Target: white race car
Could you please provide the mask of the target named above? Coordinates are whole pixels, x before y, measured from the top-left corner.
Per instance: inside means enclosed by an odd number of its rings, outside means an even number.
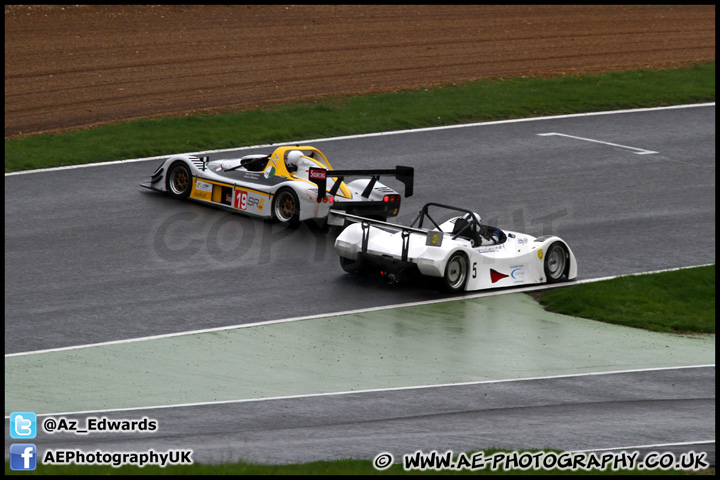
[[[335,244],[342,268],[349,273],[379,273],[391,283],[396,283],[406,275],[418,272],[423,275],[440,278],[445,289],[454,292],[566,281],[577,278],[577,262],[570,248],[562,239],[552,235],[537,237],[515,232],[503,231],[498,228],[482,224],[480,216],[472,211],[435,203],[427,203],[414,222],[408,227],[340,213],[331,215],[331,221],[353,221],[337,237]],[[429,213],[430,208],[452,211],[453,216],[442,223],[437,223]]]

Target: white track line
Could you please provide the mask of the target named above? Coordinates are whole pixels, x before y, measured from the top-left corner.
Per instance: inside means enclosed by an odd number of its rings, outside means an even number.
[[[666,110],[715,106],[715,102],[707,103],[647,108],[619,110],[538,117],[514,119],[443,126],[381,132],[316,139],[241,147],[229,149],[211,150],[189,153],[198,156],[214,153],[255,149],[277,146],[318,143],[323,142],[403,134],[435,131],[452,129],[537,121],[553,120],[569,118],[619,114]],[[158,156],[124,160],[49,168],[6,173],[5,176],[21,175],[81,168],[97,167],[127,163],[131,163],[155,160],[166,159],[169,155]]]
[[[66,351],[87,348],[162,339],[188,335],[192,335],[238,329],[308,320],[366,313],[408,307],[421,306],[487,297],[496,295],[522,293],[546,289],[563,288],[579,284],[592,283],[621,277],[651,274],[708,266],[713,264],[700,265],[613,276],[554,284],[544,284],[498,291],[484,292],[434,300],[421,301],[336,312],[273,320],[196,330],[104,342],[47,349],[9,354],[5,354],[5,358]]]
[[[357,390],[269,397],[216,401],[134,407],[67,412],[49,413],[38,413],[37,417],[68,415],[81,415],[105,413],[177,408],[261,402],[279,400],[286,400],[349,395],[415,390],[455,387],[489,384],[546,380],[634,373],[686,369],[709,368],[715,368],[715,364],[710,365],[697,365],[635,369],[615,371],[554,375],[550,376],[506,379],[437,384]],[[9,419],[9,415],[4,418]]]
[[[617,147],[625,149],[633,150],[635,154],[644,155],[652,154],[656,154],[659,152],[644,149],[640,148],[627,146],[589,138],[581,137],[555,132],[549,133],[541,133],[536,135],[543,136],[561,136],[578,140],[595,143]]]

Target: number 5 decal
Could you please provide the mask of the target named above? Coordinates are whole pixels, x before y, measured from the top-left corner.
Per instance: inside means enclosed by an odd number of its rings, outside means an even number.
[[[472,271],[472,278],[477,278],[477,270],[476,265],[477,267],[477,262],[473,262]]]

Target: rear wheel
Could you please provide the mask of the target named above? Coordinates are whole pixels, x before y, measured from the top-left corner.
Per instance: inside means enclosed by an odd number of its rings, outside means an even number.
[[[192,176],[189,167],[183,162],[178,162],[173,164],[172,164],[168,172],[167,181],[167,191],[171,196],[182,199],[186,198],[190,195],[192,186]]]
[[[457,252],[451,256],[446,265],[445,274],[443,278],[443,282],[445,289],[453,293],[461,291],[464,289],[468,276],[468,264],[469,264],[467,256],[461,252]]]
[[[544,269],[548,284],[562,281],[565,276],[569,259],[569,255],[567,250],[563,244],[559,242],[554,242],[548,249],[545,255],[544,262]]]
[[[295,225],[299,224],[299,204],[297,196],[293,190],[285,187],[277,192],[273,200],[273,213],[275,218],[280,222]]]

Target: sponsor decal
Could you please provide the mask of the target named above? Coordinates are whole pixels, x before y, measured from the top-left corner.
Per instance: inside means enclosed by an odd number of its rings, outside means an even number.
[[[264,173],[264,177],[267,179],[274,176],[276,171],[274,166],[273,166],[268,169],[266,169]]]
[[[212,188],[213,188],[211,183],[205,182],[198,180],[196,180],[196,189],[205,192],[212,192]]]
[[[543,249],[538,249],[537,251],[537,255],[540,261],[541,260],[543,259]]]
[[[263,209],[260,205],[262,201],[263,205],[264,203],[264,199],[261,199],[253,196],[249,196],[247,200],[247,206],[249,206],[259,210]]]
[[[211,200],[212,192],[212,184],[195,179],[191,193],[191,197],[198,199],[209,201]]]
[[[509,275],[498,272],[494,269],[490,269],[491,280],[493,284],[494,283],[498,282],[498,281],[508,277],[508,276]]]
[[[444,237],[442,232],[435,232],[431,231],[427,233],[426,242],[426,246],[441,246],[443,242]]]
[[[318,180],[326,179],[327,175],[327,171],[323,169],[311,168],[309,170],[309,177],[311,180],[314,179],[320,179]]]
[[[476,250],[479,253],[488,253],[497,252],[501,250],[503,246],[491,246],[487,247],[481,247]]]
[[[524,266],[522,265],[515,265],[510,267],[512,270],[510,276],[513,279],[514,283],[523,283],[525,279]]]

